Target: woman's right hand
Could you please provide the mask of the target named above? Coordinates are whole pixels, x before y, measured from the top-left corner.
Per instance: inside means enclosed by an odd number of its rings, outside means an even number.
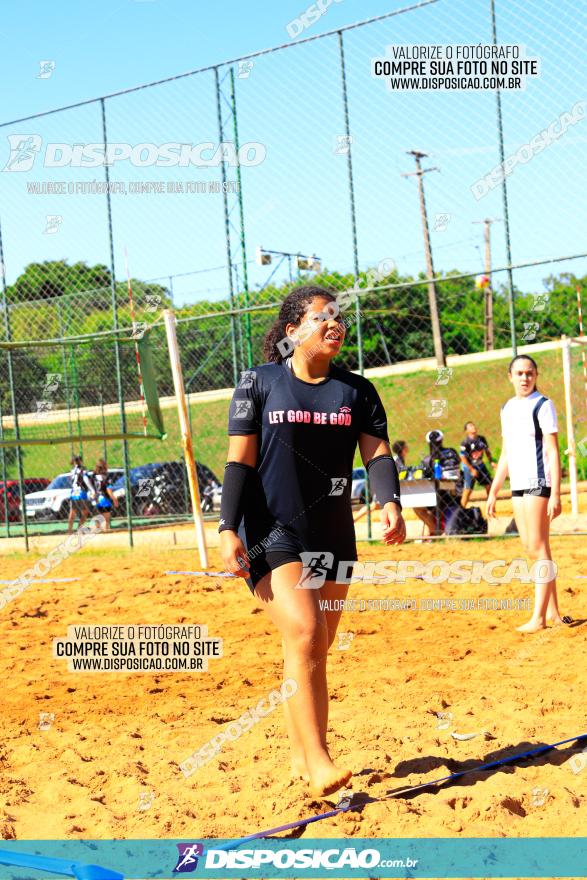
[[[495,494],[490,491],[486,504],[486,518],[488,519],[496,517],[496,506],[497,498]]]
[[[223,563],[226,571],[234,575],[246,578],[249,576],[249,563],[245,547],[241,539],[236,532],[227,529],[220,532],[220,550]]]

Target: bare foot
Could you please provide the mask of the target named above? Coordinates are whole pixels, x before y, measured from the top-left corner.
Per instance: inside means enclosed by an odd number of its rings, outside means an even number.
[[[307,767],[305,761],[296,761],[292,760],[291,765],[291,776],[292,780],[296,780],[300,779],[300,778],[306,782],[310,782],[310,774]]]
[[[331,794],[344,787],[352,776],[352,771],[348,770],[342,770],[331,762],[328,764],[326,763],[313,773],[310,774],[309,785],[312,796],[321,797]]]
[[[572,621],[571,617],[566,616],[562,617],[558,615],[552,618],[547,618],[547,622],[552,622],[553,626],[569,625]]]
[[[517,631],[523,633],[535,633],[540,631],[546,628],[545,623],[530,620],[529,622],[521,626],[517,627]]]

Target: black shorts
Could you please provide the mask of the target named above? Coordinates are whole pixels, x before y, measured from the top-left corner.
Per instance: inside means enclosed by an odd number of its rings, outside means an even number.
[[[244,529],[239,530],[239,535],[247,548],[250,563],[249,576],[245,581],[252,593],[261,579],[268,573],[289,562],[301,562],[303,567],[301,582],[306,584],[305,588],[316,589],[327,580],[335,580],[340,561],[356,561],[356,546],[349,546],[346,551],[338,547],[336,552],[328,551],[318,551],[310,553],[303,545],[298,536],[290,530],[276,528],[269,532],[270,537],[265,540],[265,546],[259,541],[249,546],[245,539]],[[345,577],[350,579],[352,572],[352,566],[343,566]]]
[[[522,490],[511,490],[512,497],[522,497],[526,495],[531,496],[547,498],[550,498],[551,494],[551,487],[535,487],[531,488]]]
[[[87,514],[89,511],[88,501],[85,499],[78,499],[70,498],[71,510],[78,514]]]

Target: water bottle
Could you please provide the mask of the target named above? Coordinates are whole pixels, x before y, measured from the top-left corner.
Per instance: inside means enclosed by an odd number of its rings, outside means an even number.
[[[433,470],[434,480],[438,480],[442,479],[442,468],[439,459],[435,459],[433,465]]]

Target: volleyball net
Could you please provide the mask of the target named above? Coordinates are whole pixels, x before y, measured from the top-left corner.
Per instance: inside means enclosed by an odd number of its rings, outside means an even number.
[[[156,372],[152,351],[150,330],[143,330],[130,337],[124,333],[107,333],[103,335],[17,342],[0,342],[1,417],[0,422],[0,446],[7,447],[53,444],[69,444],[76,449],[85,441],[94,440],[105,441],[147,437],[162,439],[166,434],[158,396]]]

